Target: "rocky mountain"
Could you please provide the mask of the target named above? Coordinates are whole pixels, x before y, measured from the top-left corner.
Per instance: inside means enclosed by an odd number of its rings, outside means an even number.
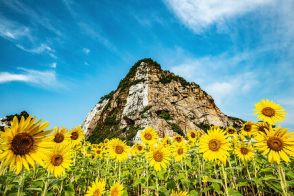
[[[23,115],[25,119],[30,115],[25,111],[20,112],[22,113],[11,115],[7,115],[6,117],[2,118],[0,118],[0,131],[4,131],[4,127],[9,127],[10,125],[10,123],[13,119],[15,115],[18,119],[19,121]]]
[[[167,134],[171,136],[175,134],[185,135],[188,130],[193,129],[198,129],[207,130],[211,125],[215,125],[223,127],[231,126],[238,127],[244,122],[240,119],[228,116],[221,112],[214,102],[213,98],[200,88],[197,84],[188,82],[184,79],[168,71],[162,70],[160,65],[151,59],[142,59],[135,64],[130,70],[126,77],[122,80],[116,90],[103,97],[99,101],[88,114],[82,126],[88,140],[95,143],[101,141],[106,138],[119,137],[129,141],[139,136],[138,131],[147,126],[150,126],[158,130],[160,136]]]

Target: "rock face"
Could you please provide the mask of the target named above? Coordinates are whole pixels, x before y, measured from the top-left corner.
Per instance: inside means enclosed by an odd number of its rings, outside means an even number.
[[[193,129],[199,129],[206,130],[212,125],[224,127],[232,126],[239,127],[244,123],[241,119],[230,117],[222,113],[214,102],[213,98],[200,88],[197,84],[188,82],[182,78],[168,71],[162,70],[159,64],[150,59],[144,59],[137,62],[130,70],[126,77],[120,83],[116,91],[113,91],[109,94],[101,98],[100,102],[94,106],[84,122],[82,127],[88,139],[92,142],[96,143],[101,141],[106,138],[119,137],[129,141],[139,136],[138,131],[147,126],[150,126],[158,130],[160,136],[178,134],[185,135],[188,130]]]
[[[25,111],[20,112],[22,113],[11,115],[9,115],[3,118],[0,118],[0,131],[4,131],[5,126],[6,127],[9,127],[10,125],[10,123],[13,119],[15,115],[18,119],[19,120],[21,120],[22,115],[25,119],[30,115]]]

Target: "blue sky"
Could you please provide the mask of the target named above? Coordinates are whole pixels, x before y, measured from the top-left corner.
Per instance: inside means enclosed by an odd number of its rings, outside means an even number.
[[[294,2],[290,0],[278,1],[270,0],[224,1],[189,0],[111,1],[77,1],[73,0],[55,1],[36,1],[0,0],[0,116],[17,113],[24,110],[50,122],[51,126],[65,126],[69,128],[82,123],[86,115],[102,96],[114,89],[136,61],[145,57],[150,57],[160,63],[164,69],[170,70],[189,80],[197,83],[214,98],[217,104],[224,113],[247,120],[255,120],[253,113],[254,104],[265,97],[284,106],[288,113],[287,119],[282,125],[294,130],[294,41]]]

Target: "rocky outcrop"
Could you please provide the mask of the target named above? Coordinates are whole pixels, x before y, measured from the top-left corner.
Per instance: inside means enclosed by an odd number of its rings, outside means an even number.
[[[30,115],[25,111],[20,112],[22,113],[11,115],[9,115],[3,118],[0,118],[0,131],[4,131],[5,126],[6,127],[9,127],[10,125],[10,123],[13,119],[15,115],[18,119],[19,120],[21,120],[22,115],[25,119]]]
[[[116,137],[120,137],[127,140],[131,140],[138,135],[138,130],[148,126],[155,127],[161,136],[178,134],[185,135],[188,130],[193,129],[198,129],[207,130],[211,125],[215,125],[223,127],[231,126],[238,127],[242,125],[242,120],[228,116],[221,112],[214,102],[213,98],[200,88],[197,84],[188,82],[182,78],[168,71],[162,70],[159,64],[150,59],[144,59],[137,62],[130,70],[126,77],[120,83],[117,90],[103,97],[87,116],[82,126],[88,139],[92,142],[99,142],[106,138]]]

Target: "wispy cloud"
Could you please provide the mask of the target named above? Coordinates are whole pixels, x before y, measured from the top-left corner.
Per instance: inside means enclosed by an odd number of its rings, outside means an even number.
[[[11,40],[17,40],[24,37],[31,39],[31,32],[29,28],[18,23],[10,20],[0,15],[0,36],[6,39]]]
[[[49,67],[54,68],[54,70],[57,66],[57,64],[58,63],[54,62],[50,64],[49,63]]]
[[[217,102],[222,104],[226,101],[229,101],[228,97],[233,97],[237,94],[242,94],[251,91],[253,87],[259,83],[257,79],[257,73],[244,69],[243,71],[241,67],[243,63],[247,63],[253,56],[249,53],[239,53],[231,56],[227,54],[223,54],[216,56],[209,56],[198,58],[183,57],[184,62],[178,65],[173,66],[169,69],[174,72],[186,78],[191,81],[194,81],[198,83],[214,97]],[[239,70],[235,74],[233,70],[238,66]]]
[[[57,88],[63,87],[61,83],[57,81],[56,72],[53,70],[47,70],[43,71],[31,69],[28,69],[20,67],[18,69],[20,73],[2,72],[0,72],[0,84],[2,83],[15,82],[22,82],[32,84],[41,87],[55,87],[53,88],[59,87]]]
[[[256,9],[260,7],[268,5],[274,2],[273,0],[249,0],[243,1],[229,0],[225,1],[213,0],[164,0],[168,6],[175,14],[188,28],[192,29],[195,33],[200,33],[207,28],[217,23],[222,23],[234,17],[239,16]]]
[[[30,53],[40,54],[42,53],[46,53],[53,58],[57,58],[56,57],[54,53],[55,51],[48,45],[44,43],[42,43],[42,44],[36,47],[32,48],[26,48],[20,44],[16,44],[17,47],[22,50]]]
[[[88,54],[92,51],[88,48],[83,48],[83,52],[86,54]]]
[[[5,4],[11,9],[31,19],[31,22],[40,25],[45,28],[52,32],[58,36],[62,37],[63,35],[61,31],[54,25],[52,23],[48,18],[44,16],[44,13],[38,13],[38,11],[33,9],[21,1],[15,0],[11,0],[9,1],[4,1]],[[56,19],[55,22],[57,22]]]

